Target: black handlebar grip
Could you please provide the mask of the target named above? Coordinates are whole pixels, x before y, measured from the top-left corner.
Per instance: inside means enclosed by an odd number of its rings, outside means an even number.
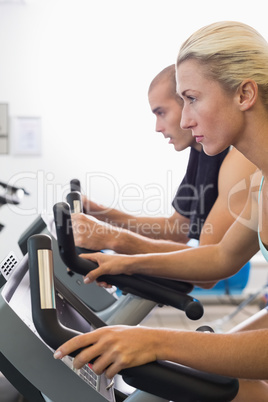
[[[75,246],[71,219],[70,208],[68,204],[63,202],[61,202],[54,205],[53,209],[59,250],[60,255],[64,263],[72,270],[80,274],[85,276],[90,271],[98,267],[98,264],[92,261],[86,260],[81,258],[77,255]]]
[[[71,213],[82,213],[83,211],[82,200],[81,193],[78,191],[72,191],[67,195],[66,199],[68,204],[70,205]]]
[[[191,283],[168,279],[164,278],[156,277],[152,277],[145,275],[141,275],[143,279],[147,279],[155,283],[169,288],[179,292],[188,294],[192,291],[194,287]],[[134,276],[139,277],[139,274]]]
[[[27,243],[28,247],[28,260],[30,279],[31,294],[32,314],[33,322],[37,331],[45,342],[54,349],[68,340],[80,334],[79,332],[64,326],[58,320],[55,301],[54,278],[54,274],[52,253],[51,238],[46,235],[34,235],[29,238]],[[72,354],[73,357],[79,353],[79,349]]]
[[[71,191],[76,191],[81,192],[81,185],[79,180],[77,179],[72,179],[70,182],[70,191],[73,192]]]
[[[13,186],[9,184],[4,182],[0,182],[0,186],[4,188],[10,193],[15,193],[20,190],[21,192],[22,190],[25,195],[29,195],[31,194],[24,189],[25,188]]]
[[[203,325],[199,327],[196,329],[196,331],[201,332],[207,332],[214,333],[214,332],[213,328],[207,325]]]
[[[4,194],[6,195],[0,196],[0,205],[10,204],[17,205],[21,202],[20,201],[19,199],[14,197],[15,196],[8,194]]]
[[[238,393],[239,387],[239,383],[237,379],[199,371],[186,366],[167,361],[159,361],[123,370],[120,373],[126,383],[133,387],[158,396],[167,400],[171,400],[175,402],[225,402],[232,401]]]
[[[69,193],[66,198],[67,202],[70,206],[70,208],[71,214],[76,213],[81,213],[83,212],[82,197],[80,192],[78,191],[73,191]],[[75,246],[77,254],[78,254],[87,253],[85,254],[97,252],[96,250],[92,250]]]

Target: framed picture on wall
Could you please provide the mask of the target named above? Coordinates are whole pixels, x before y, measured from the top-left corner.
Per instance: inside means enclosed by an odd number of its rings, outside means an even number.
[[[41,117],[12,117],[11,122],[11,153],[14,155],[42,155],[42,132]]]

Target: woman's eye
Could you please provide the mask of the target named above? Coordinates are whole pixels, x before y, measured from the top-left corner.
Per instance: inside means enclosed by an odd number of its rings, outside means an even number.
[[[191,96],[186,97],[188,98],[190,104],[195,102],[196,100],[196,98]]]

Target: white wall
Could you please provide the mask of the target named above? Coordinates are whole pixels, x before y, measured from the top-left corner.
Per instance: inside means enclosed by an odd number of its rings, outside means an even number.
[[[181,43],[196,29],[206,24],[219,20],[239,20],[255,27],[268,39],[268,34],[265,1],[246,2],[242,0],[219,2],[212,0],[194,0],[187,2],[176,0],[26,0],[24,5],[0,4],[0,102],[8,102],[11,116],[41,116],[43,127],[42,157],[31,157],[0,155],[0,181],[8,181],[24,186],[31,191],[32,196],[25,200],[17,214],[30,215],[33,208],[50,210],[54,202],[58,201],[71,178],[76,177],[80,179],[85,190],[95,199],[105,204],[114,205],[135,213],[166,214],[171,213],[170,203],[175,190],[184,173],[188,152],[176,153],[171,146],[164,142],[162,135],[154,132],[154,118],[150,111],[147,99],[147,88],[153,76],[166,66],[174,62]],[[0,211],[0,221],[10,220],[8,208],[3,206]],[[118,195],[125,197],[124,203],[115,205]],[[90,176],[92,187],[88,186]]]

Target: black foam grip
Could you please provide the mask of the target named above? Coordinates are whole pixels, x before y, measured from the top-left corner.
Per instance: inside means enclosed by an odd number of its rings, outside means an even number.
[[[51,238],[47,235],[33,235],[28,240],[28,261],[30,278],[31,294],[32,314],[33,322],[38,333],[42,334],[42,338],[48,345],[54,349],[68,340],[79,334],[80,333],[64,326],[58,320],[56,308],[41,308],[40,297],[39,274],[38,250],[52,250],[52,245]],[[73,357],[79,353],[79,349],[72,354]],[[50,290],[54,293],[54,288]]]
[[[79,202],[80,207],[78,212],[82,213],[83,212],[82,197],[80,192],[78,191],[73,191],[69,193],[68,194],[66,198],[67,202],[70,206],[70,212],[74,214],[75,210],[74,202],[77,201]],[[84,254],[93,253],[97,251],[75,246],[77,247],[75,247],[77,255],[86,253]]]
[[[232,401],[238,392],[239,384],[237,379],[206,373],[184,366],[170,362],[163,361],[149,363],[145,365],[124,370],[120,373],[126,383],[134,387],[158,396],[159,397],[176,402],[225,402]]]
[[[20,201],[15,195],[8,194],[4,194],[6,195],[1,195],[0,198],[0,205],[10,204],[17,205],[21,202]]]
[[[13,186],[8,184],[9,183],[1,182],[0,181],[0,186],[7,189],[8,192],[13,193],[18,192],[16,191],[21,190],[23,191],[25,195],[30,195],[24,188],[20,187]]]
[[[72,191],[67,195],[66,199],[68,204],[70,205],[71,213],[73,213],[75,209],[74,204],[75,201],[79,202],[80,207],[78,212],[82,213],[83,212],[82,201],[81,193],[78,191]]]
[[[82,192],[81,191],[81,185],[79,180],[77,179],[72,179],[70,182],[70,188],[71,192],[74,191]]]

